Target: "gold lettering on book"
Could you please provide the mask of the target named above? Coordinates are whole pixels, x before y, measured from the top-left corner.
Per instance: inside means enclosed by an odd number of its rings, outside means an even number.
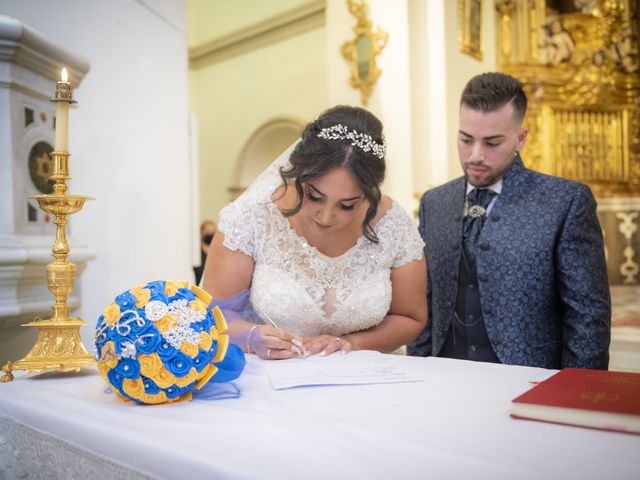
[[[620,396],[616,394],[610,394],[604,390],[599,392],[584,392],[581,396],[581,398],[587,400],[591,401],[595,404],[605,401],[608,402],[614,402],[619,400]]]

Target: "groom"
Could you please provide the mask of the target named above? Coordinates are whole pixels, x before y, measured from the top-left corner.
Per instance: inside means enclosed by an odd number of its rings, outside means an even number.
[[[584,184],[545,175],[526,169],[518,152],[525,146],[527,131],[522,125],[528,101],[520,82],[507,74],[487,73],[471,78],[462,94],[459,113],[458,151],[464,176],[425,193],[421,200],[419,218],[427,258],[429,323],[409,349],[411,355],[443,357],[550,368],[574,367],[607,369],[611,310],[601,229],[596,214],[596,203],[589,188]]]

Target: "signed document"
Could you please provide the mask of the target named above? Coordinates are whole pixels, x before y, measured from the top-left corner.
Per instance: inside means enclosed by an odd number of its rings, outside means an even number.
[[[317,355],[305,358],[296,358],[269,363],[265,368],[273,388],[277,390],[303,386],[326,385],[348,385],[423,381],[423,379],[408,374],[402,368],[392,357],[386,356],[376,351],[354,351],[344,355],[337,353],[324,357]]]

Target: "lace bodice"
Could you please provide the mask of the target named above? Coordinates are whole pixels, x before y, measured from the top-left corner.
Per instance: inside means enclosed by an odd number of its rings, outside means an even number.
[[[251,302],[257,314],[263,318],[267,315],[281,328],[306,336],[324,334],[341,335],[370,328],[381,322],[389,310],[392,296],[391,269],[422,258],[424,245],[414,224],[402,207],[394,201],[392,206],[374,227],[379,239],[377,244],[361,236],[353,247],[341,256],[328,258],[293,230],[288,220],[270,199],[276,184],[257,198],[242,198],[221,210],[219,228],[225,235],[224,245],[229,249],[241,251],[252,258],[255,263],[251,289]]]

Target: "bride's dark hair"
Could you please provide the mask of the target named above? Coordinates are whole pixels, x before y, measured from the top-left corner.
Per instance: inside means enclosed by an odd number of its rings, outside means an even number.
[[[382,133],[383,127],[379,119],[363,108],[339,105],[331,108],[322,113],[315,121],[308,123],[302,133],[301,140],[296,146],[290,156],[290,166],[280,168],[280,175],[286,188],[292,182],[298,194],[298,199],[293,208],[283,211],[284,216],[291,216],[300,211],[304,197],[303,185],[316,179],[339,167],[345,167],[352,175],[361,189],[369,205],[362,227],[363,235],[372,242],[377,243],[378,238],[370,223],[376,215],[381,195],[380,186],[384,180],[386,167],[383,148],[381,158],[373,150],[365,151],[360,146],[352,145],[352,139],[330,139],[318,137],[320,131],[342,124],[350,132],[354,130],[361,134],[370,135],[372,140],[381,146],[384,142]]]

